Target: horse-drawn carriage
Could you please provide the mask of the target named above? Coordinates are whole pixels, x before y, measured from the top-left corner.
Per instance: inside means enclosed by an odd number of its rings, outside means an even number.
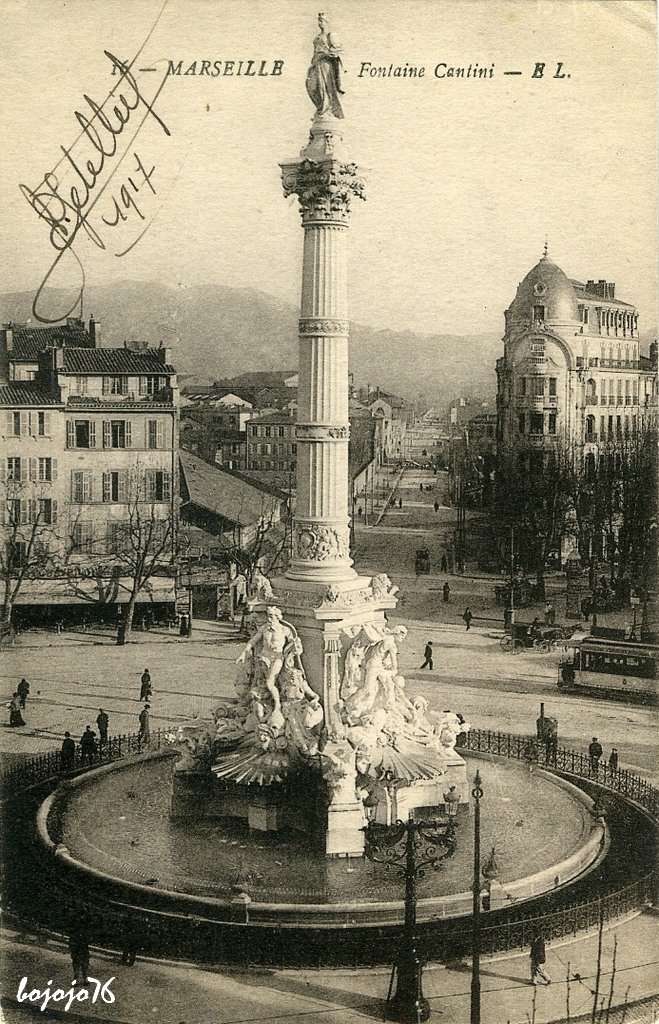
[[[547,652],[564,646],[573,634],[575,627],[569,626],[544,625],[538,622],[530,623],[516,623],[512,624],[510,633],[505,634],[500,643],[501,650],[518,654],[524,649],[536,649]]]

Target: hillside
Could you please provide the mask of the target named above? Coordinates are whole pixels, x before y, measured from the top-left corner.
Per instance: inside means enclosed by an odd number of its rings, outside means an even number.
[[[211,285],[175,289],[158,283],[125,282],[85,290],[85,317],[91,314],[102,323],[102,344],[108,346],[139,342],[172,347],[174,363],[182,377],[198,381],[211,381],[251,370],[288,368],[297,364],[297,309],[260,291]],[[411,332],[379,331],[357,324],[351,326],[350,367],[357,385],[370,383],[412,399],[425,397],[431,403],[446,402],[458,394],[493,395],[495,387],[494,361],[501,352],[501,339],[494,335],[423,335]],[[0,295],[1,321],[26,322],[31,315],[32,292]],[[44,298],[57,299],[57,291],[44,291]]]

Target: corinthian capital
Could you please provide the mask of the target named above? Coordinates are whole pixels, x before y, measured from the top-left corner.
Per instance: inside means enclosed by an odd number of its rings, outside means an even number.
[[[350,211],[352,198],[356,197],[365,200],[364,188],[365,184],[355,164],[342,163],[337,160],[330,159],[319,162],[304,160],[299,163],[282,165],[282,181],[285,198],[294,193],[298,196],[303,223],[312,220],[339,221],[347,222]]]

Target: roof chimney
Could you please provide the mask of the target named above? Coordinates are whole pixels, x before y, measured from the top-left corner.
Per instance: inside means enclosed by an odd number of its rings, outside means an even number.
[[[2,325],[2,330],[7,353],[13,352],[13,327],[12,322]]]
[[[100,347],[100,337],[101,323],[95,320],[93,314],[92,314],[89,321],[89,335],[95,348]]]

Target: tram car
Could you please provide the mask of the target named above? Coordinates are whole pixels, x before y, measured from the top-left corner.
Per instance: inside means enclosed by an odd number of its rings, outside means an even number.
[[[558,689],[564,692],[573,692],[648,705],[656,703],[656,673],[659,648],[656,644],[594,636],[589,636],[582,641],[569,659],[562,662],[558,669]]]

